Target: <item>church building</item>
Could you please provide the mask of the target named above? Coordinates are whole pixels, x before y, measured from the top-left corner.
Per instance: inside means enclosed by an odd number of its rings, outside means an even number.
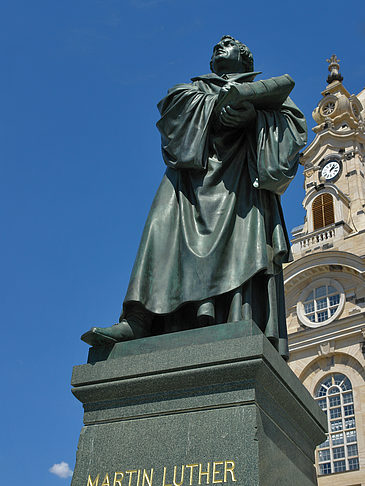
[[[294,260],[285,266],[284,273],[290,356],[289,365],[327,415],[329,432],[326,441],[317,448],[316,463],[319,486],[365,486],[365,259],[365,89],[356,95],[348,93],[339,70],[339,61],[334,54],[329,60],[329,75],[318,105],[313,112],[315,139],[302,153],[301,162],[304,168],[304,181],[305,195],[303,204],[306,214],[304,224],[292,230],[292,249]]]

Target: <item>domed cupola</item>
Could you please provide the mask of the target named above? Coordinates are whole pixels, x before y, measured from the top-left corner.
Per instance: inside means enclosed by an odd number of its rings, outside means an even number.
[[[328,84],[325,90],[321,93],[323,97],[318,104],[317,108],[313,111],[312,116],[318,125],[312,129],[316,134],[327,129],[339,132],[346,132],[359,129],[362,131],[363,127],[361,112],[363,108],[361,102],[355,95],[351,95],[342,84],[343,78],[339,71],[339,64],[340,60],[334,54],[326,61],[330,64],[328,68],[330,73],[327,79]]]

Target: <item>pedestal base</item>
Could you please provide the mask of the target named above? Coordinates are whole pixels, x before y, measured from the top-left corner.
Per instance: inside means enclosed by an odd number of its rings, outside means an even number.
[[[72,379],[73,393],[85,405],[84,426],[81,432],[72,486],[195,486],[209,484],[218,484],[250,486],[307,486],[316,484],[314,464],[314,447],[325,440],[326,418],[307,391],[257,327],[249,322],[238,322],[136,340],[108,347],[90,350],[88,364],[75,367]]]

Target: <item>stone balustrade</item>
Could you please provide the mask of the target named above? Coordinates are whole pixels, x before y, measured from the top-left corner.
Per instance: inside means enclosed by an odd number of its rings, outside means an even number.
[[[332,224],[324,228],[317,230],[306,235],[301,235],[296,237],[292,240],[293,250],[295,254],[298,251],[304,251],[312,248],[316,246],[331,242],[334,238],[336,234],[336,225]]]

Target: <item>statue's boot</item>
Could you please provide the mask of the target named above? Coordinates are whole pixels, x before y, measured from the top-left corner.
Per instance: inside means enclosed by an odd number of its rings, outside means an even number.
[[[126,315],[126,317],[121,319],[119,323],[113,325],[108,327],[94,327],[81,336],[81,340],[92,346],[97,346],[110,344],[150,336],[151,321],[152,319],[150,313],[140,306],[133,306]]]
[[[198,327],[204,327],[212,325],[215,323],[215,314],[214,299],[210,298],[198,303],[197,314]]]

